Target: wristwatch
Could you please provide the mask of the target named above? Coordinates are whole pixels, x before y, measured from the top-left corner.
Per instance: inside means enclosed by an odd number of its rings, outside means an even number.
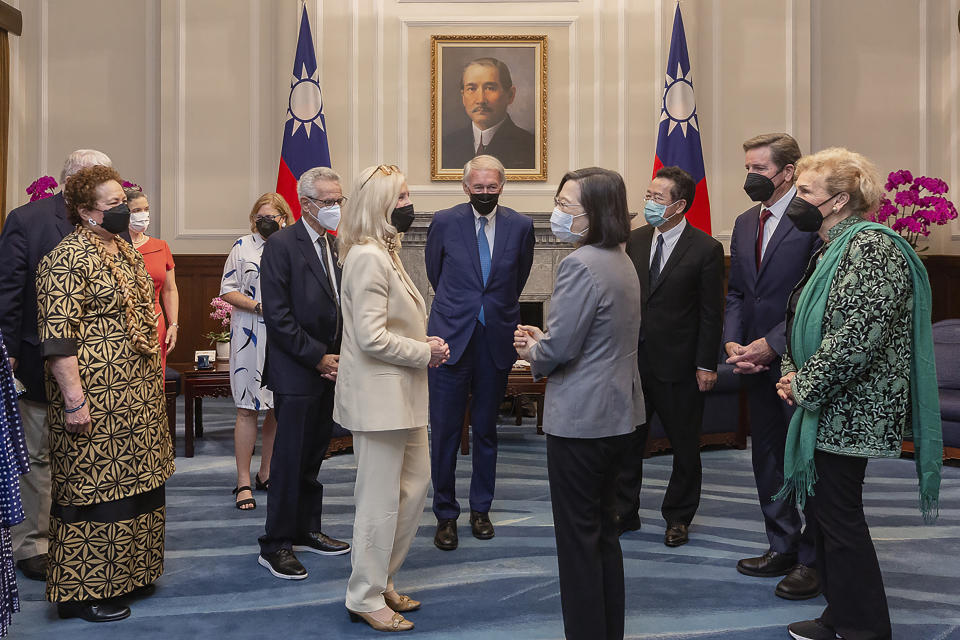
[[[262,304],[259,302],[257,302],[254,308],[254,312],[259,315],[262,315]]]

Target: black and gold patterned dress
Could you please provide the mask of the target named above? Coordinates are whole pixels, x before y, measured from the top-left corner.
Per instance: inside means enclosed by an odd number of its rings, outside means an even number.
[[[90,433],[69,433],[65,428],[64,402],[60,387],[47,367],[48,412],[53,500],[46,595],[53,602],[99,600],[122,595],[156,580],[163,571],[165,513],[164,483],[174,471],[172,448],[167,426],[159,352],[141,353],[129,339],[129,327],[153,323],[153,297],[133,314],[124,308],[121,285],[96,248],[97,239],[87,232],[74,231],[40,262],[37,275],[40,338],[44,357],[77,355],[80,378],[92,423]],[[122,251],[112,260],[129,284],[148,278],[140,254]]]

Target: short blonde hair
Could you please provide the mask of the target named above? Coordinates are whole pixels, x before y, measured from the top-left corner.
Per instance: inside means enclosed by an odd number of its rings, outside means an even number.
[[[350,198],[344,205],[343,213],[337,233],[339,253],[339,261],[342,265],[351,246],[373,242],[385,247],[396,246],[398,242],[398,232],[389,219],[402,191],[406,180],[405,175],[394,165],[379,165],[366,168],[359,174]]]
[[[847,204],[853,214],[863,216],[877,209],[883,193],[883,184],[876,166],[863,155],[841,147],[832,147],[801,158],[797,164],[796,175],[811,172],[819,174],[823,179],[828,192],[832,194],[843,192],[849,194],[850,200]]]
[[[488,155],[478,155],[471,159],[464,165],[462,181],[464,185],[467,185],[467,177],[472,170],[494,170],[498,171],[501,185],[505,183],[505,169],[502,163],[495,157]]]
[[[292,225],[295,221],[291,209],[287,202],[279,193],[273,192],[269,192],[261,195],[254,203],[249,215],[250,226],[251,232],[256,232],[256,216],[261,207],[265,205],[270,205],[278,211],[283,217],[285,225]]]

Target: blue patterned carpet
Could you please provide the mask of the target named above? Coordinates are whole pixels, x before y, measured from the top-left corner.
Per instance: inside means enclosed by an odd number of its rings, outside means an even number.
[[[177,472],[168,484],[167,561],[153,597],[132,603],[133,615],[125,621],[101,625],[57,619],[54,606],[43,601],[43,584],[19,578],[24,610],[15,616],[10,638],[132,639],[227,638],[231,639],[368,638],[376,634],[364,625],[350,623],[342,604],[350,566],[349,556],[331,557],[300,554],[311,576],[300,583],[276,580],[257,564],[256,538],[262,531],[266,496],[257,492],[258,509],[243,513],[233,508],[232,408],[224,401],[206,401],[206,437],[199,442],[195,459],[177,458]],[[748,451],[720,450],[704,452],[704,499],[687,545],[673,550],[663,546],[659,506],[670,468],[670,455],[648,461],[642,530],[622,537],[627,581],[627,634],[628,638],[746,640],[785,639],[788,622],[815,617],[825,604],[822,598],[799,603],[785,601],[772,594],[776,581],[745,577],[735,571],[736,559],[766,550]],[[423,609],[408,616],[416,623],[415,637],[426,639],[557,639],[563,637],[551,514],[545,464],[545,441],[527,420],[523,427],[502,427],[497,497],[491,517],[498,530],[494,540],[482,542],[470,537],[466,518],[461,518],[461,547],[455,552],[441,552],[432,545],[434,520],[427,504],[420,531],[398,580],[398,588],[425,602]],[[906,640],[960,639],[960,467],[945,468],[940,522],[936,527],[924,527],[916,507],[916,481],[911,460],[884,460],[869,463],[865,504],[884,574],[896,638]],[[325,462],[320,476],[326,487],[326,533],[348,540],[352,534],[354,456],[342,455]],[[466,496],[470,460],[461,456],[459,493]]]

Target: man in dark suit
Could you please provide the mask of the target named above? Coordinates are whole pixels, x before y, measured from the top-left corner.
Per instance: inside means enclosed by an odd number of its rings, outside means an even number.
[[[75,228],[68,221],[62,190],[53,196],[26,204],[11,211],[5,222],[0,242],[0,327],[15,375],[27,389],[19,404],[32,471],[21,480],[21,491],[25,520],[12,529],[12,545],[17,564],[26,577],[37,580],[46,580],[49,519],[51,499],[48,435],[49,426],[46,420],[47,401],[45,389],[43,360],[40,351],[37,322],[36,270],[40,260]],[[82,168],[95,165],[113,166],[110,160],[104,153],[94,150],[83,149],[72,152],[67,158],[61,173],[61,184]]]
[[[815,564],[815,525],[808,525],[801,534],[801,519],[797,507],[789,500],[769,500],[782,487],[786,432],[794,409],[777,396],[776,384],[780,376],[780,359],[786,348],[785,319],[788,297],[801,278],[811,257],[822,246],[817,233],[800,232],[784,213],[795,194],[794,179],[795,163],[802,157],[797,141],[786,133],[757,135],[743,144],[747,177],[744,188],[750,198],[760,203],[737,217],[731,241],[731,268],[727,294],[723,340],[729,363],[736,364],[736,372],[745,374],[749,399],[753,466],[769,547],[764,555],[740,560],[736,568],[743,574],[762,577],[787,575],[776,587],[775,594],[788,599],[810,599],[821,592]]]
[[[321,533],[323,486],[317,478],[333,429],[332,412],[342,326],[339,304],[340,269],[335,252],[335,242],[329,232],[337,229],[343,197],[338,174],[331,169],[320,167],[307,170],[299,179],[297,188],[301,209],[300,221],[273,234],[264,249],[261,261],[262,307],[267,336],[264,384],[274,392],[277,428],[271,465],[265,533],[259,539],[261,553],[257,561],[277,578],[295,580],[307,578],[307,573],[293,551],[303,551],[333,556],[349,552],[349,545]]]
[[[507,113],[507,108],[515,100],[516,92],[507,64],[495,58],[480,58],[471,61],[465,66],[461,80],[461,97],[467,115],[472,122],[472,126],[451,132],[443,136],[442,147],[442,167],[461,167],[471,158],[484,154],[494,156],[508,169],[535,169],[535,139],[532,133],[517,126]]]
[[[647,423],[637,428],[630,445],[632,449],[618,481],[618,509],[621,530],[634,530],[640,527],[639,510],[642,476],[642,462],[652,414],[659,416],[673,451],[673,469],[661,508],[666,523],[665,544],[672,547],[688,543],[688,529],[699,505],[702,475],[699,442],[703,412],[703,394],[715,385],[722,324],[723,282],[723,247],[717,240],[686,222],[684,216],[694,202],[695,184],[690,175],[677,167],[662,167],[646,191],[645,217],[649,224],[633,231],[626,249],[636,268],[642,291],[641,328],[638,361],[646,404]]]
[[[434,543],[439,549],[452,550],[458,546],[456,521],[461,511],[455,496],[456,464],[468,394],[473,435],[473,470],[470,493],[472,534],[479,539],[491,539],[495,533],[488,514],[494,493],[497,451],[497,413],[516,354],[513,345],[513,333],[520,321],[519,299],[533,263],[534,238],[533,220],[497,203],[505,180],[503,164],[491,156],[479,156],[470,160],[464,172],[463,187],[471,201],[436,213],[429,228],[425,250],[426,271],[435,294],[428,322],[428,334],[442,337],[450,347],[450,358],[443,366],[429,370],[432,478],[434,489],[433,509],[438,522]]]

